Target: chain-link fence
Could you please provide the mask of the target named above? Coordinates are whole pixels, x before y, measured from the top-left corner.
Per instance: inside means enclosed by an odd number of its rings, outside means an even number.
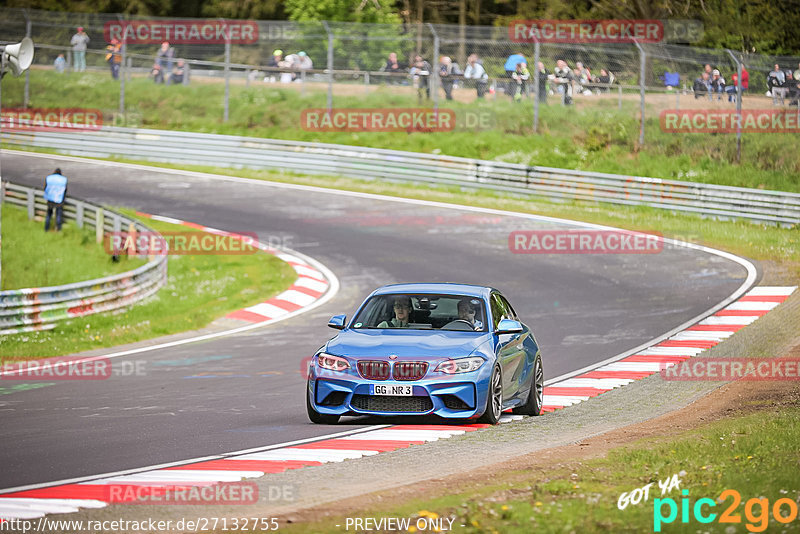
[[[660,43],[513,42],[506,27],[475,27],[423,24],[390,25],[319,22],[236,21],[217,19],[192,19],[136,18],[124,15],[52,12],[3,8],[0,12],[0,39],[10,44],[30,35],[36,46],[35,67],[26,77],[45,69],[62,68],[68,72],[83,64],[70,43],[77,27],[83,27],[90,40],[84,57],[87,71],[118,71],[120,82],[119,108],[114,111],[115,124],[126,124],[137,104],[126,97],[126,80],[148,76],[167,83],[225,83],[222,120],[228,120],[232,85],[277,86],[295,89],[302,94],[325,91],[327,108],[334,108],[337,98],[367,96],[382,90],[386,106],[400,107],[412,99],[421,107],[448,107],[447,100],[470,104],[481,98],[485,103],[505,99],[522,103],[520,115],[536,133],[542,106],[572,106],[575,111],[616,109],[634,115],[640,122],[639,144],[646,143],[645,122],[666,110],[704,109],[733,110],[798,106],[800,58],[767,56]],[[785,85],[778,91],[767,82],[777,63]],[[160,41],[171,41],[172,56],[159,58],[157,54]],[[108,50],[110,40],[122,36],[119,51]],[[23,107],[28,107],[30,83],[26,83]],[[747,76],[748,85],[731,82]],[[92,103],[63,102],[65,107]],[[63,65],[53,63],[63,53]],[[706,86],[702,72],[709,69]]]

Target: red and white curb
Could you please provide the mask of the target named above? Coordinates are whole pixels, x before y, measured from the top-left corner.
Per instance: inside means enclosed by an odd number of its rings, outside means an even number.
[[[659,372],[664,366],[671,366],[694,356],[716,345],[742,328],[752,323],[787,299],[797,287],[756,286],[740,298],[712,315],[664,340],[634,354],[583,373],[549,385],[544,388],[543,410],[549,412],[582,402],[605,392]]]
[[[230,313],[225,317],[252,323],[260,323],[274,320],[312,305],[322,297],[329,289],[331,285],[326,274],[296,253],[275,248],[260,242],[256,242],[252,245],[267,253],[272,254],[290,265],[295,271],[298,277],[294,284],[284,292],[263,302]],[[181,225],[209,233],[250,241],[250,237],[169,217],[154,215],[136,211],[137,215],[155,220],[172,224]]]

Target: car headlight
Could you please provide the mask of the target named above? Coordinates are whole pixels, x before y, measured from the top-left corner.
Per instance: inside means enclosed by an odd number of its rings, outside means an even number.
[[[450,374],[470,372],[477,370],[484,364],[485,360],[480,357],[468,357],[466,358],[454,359],[441,362],[434,370]]]
[[[317,355],[317,363],[321,368],[334,371],[343,371],[350,368],[350,364],[343,358],[322,352]]]

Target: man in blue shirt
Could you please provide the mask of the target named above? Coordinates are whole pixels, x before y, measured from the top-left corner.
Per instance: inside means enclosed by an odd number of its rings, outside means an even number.
[[[56,168],[53,174],[46,177],[44,194],[44,198],[47,202],[47,209],[45,221],[45,232],[49,230],[51,218],[54,210],[56,219],[55,223],[57,231],[61,231],[63,216],[63,204],[65,199],[67,188],[67,178],[61,174],[61,168]]]

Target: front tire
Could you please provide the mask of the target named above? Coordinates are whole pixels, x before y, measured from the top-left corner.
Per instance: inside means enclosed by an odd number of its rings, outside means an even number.
[[[495,366],[489,382],[489,388],[487,396],[486,408],[483,414],[479,419],[479,422],[494,425],[498,423],[502,413],[502,376],[499,366]]]
[[[513,409],[513,413],[522,415],[537,416],[542,414],[544,380],[543,379],[543,368],[540,356],[537,356],[534,362],[533,376],[528,398],[525,404]]]
[[[308,417],[311,422],[317,424],[333,425],[338,423],[340,417],[339,415],[321,414],[314,409],[309,398],[309,387],[307,387],[306,394],[306,404]]]

